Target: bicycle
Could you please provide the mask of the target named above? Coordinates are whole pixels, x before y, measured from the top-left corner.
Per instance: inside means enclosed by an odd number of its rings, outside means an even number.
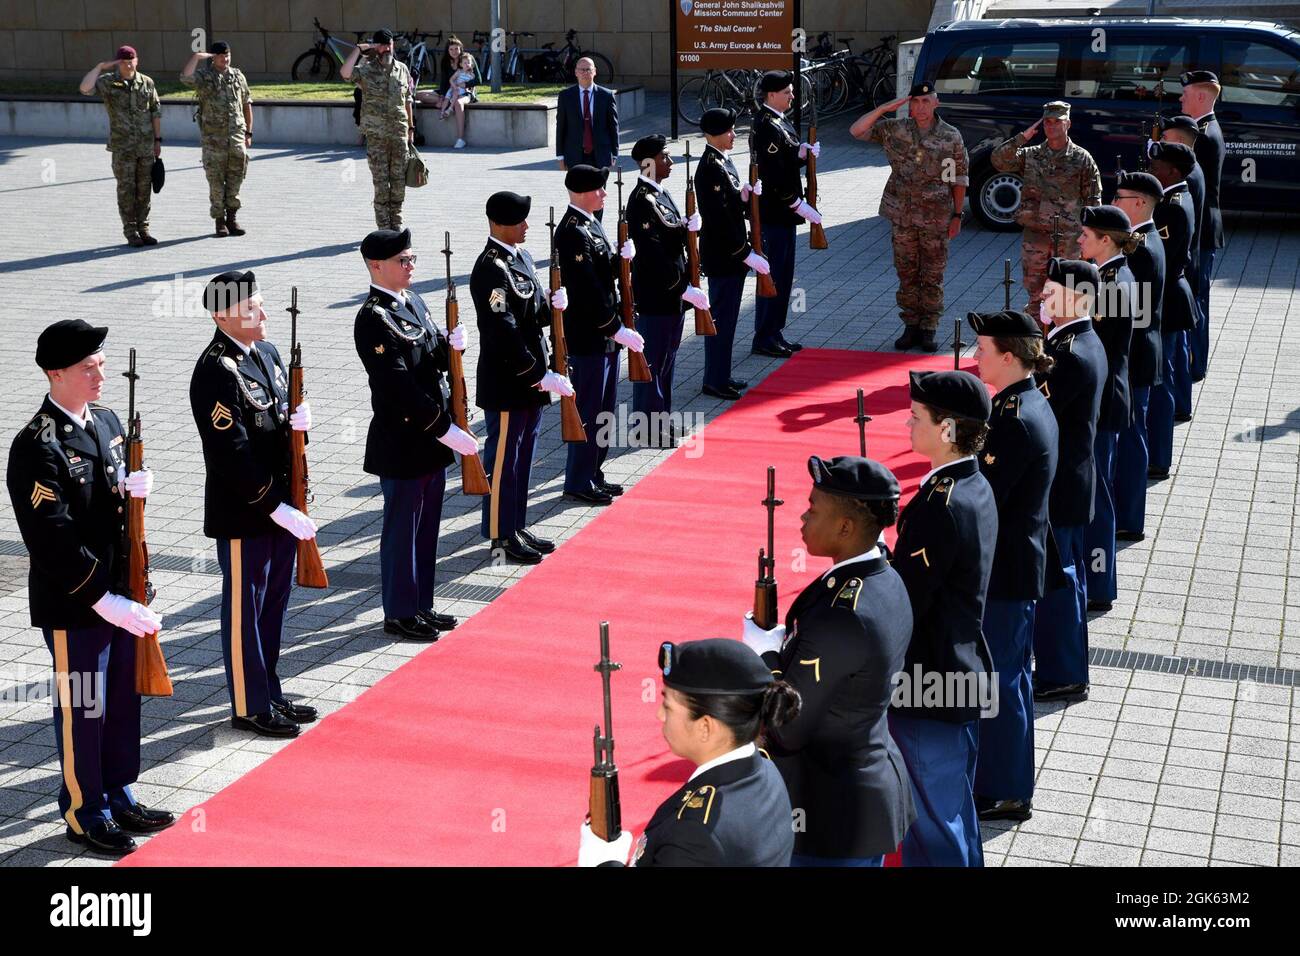
[[[355,31],[356,43],[350,44],[333,36],[320,23],[319,18],[313,18],[318,37],[313,47],[299,56],[294,62],[291,69],[292,82],[328,82],[334,79],[337,71],[345,61],[357,44],[363,42],[364,31]]]
[[[697,126],[704,112],[713,108],[725,108],[735,112],[738,127],[755,113],[765,100],[760,88],[763,70],[730,69],[726,70],[709,70],[702,76],[692,76],[678,87],[677,110],[682,119]],[[807,75],[800,75],[800,107],[806,110],[812,96],[812,85]]]
[[[505,33],[513,41],[509,49],[501,51],[501,78],[503,83],[517,82],[527,84],[530,78],[526,59],[523,55],[527,48],[520,48],[518,43],[519,37],[535,37],[533,32],[521,31]],[[491,34],[485,31],[474,31],[472,41],[479,44],[478,62],[483,82],[492,82],[492,63]]]
[[[411,88],[414,93],[426,69],[430,69],[435,75],[435,86],[438,81],[437,72],[438,68],[435,58],[444,34],[441,30],[434,33],[412,31],[404,35],[409,44],[404,60],[411,75]],[[428,41],[433,38],[432,51]]]
[[[613,84],[615,72],[611,61],[604,55],[593,50],[585,50],[576,44],[577,31],[570,29],[565,36],[565,45],[558,50],[554,49],[554,43],[544,43],[540,53],[527,62],[529,78],[534,82],[571,83],[576,82],[576,63],[583,58],[589,58],[595,63],[598,82]]]

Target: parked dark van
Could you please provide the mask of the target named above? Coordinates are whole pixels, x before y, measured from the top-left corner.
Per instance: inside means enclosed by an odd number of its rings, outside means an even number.
[[[989,156],[994,147],[1039,119],[1043,102],[1060,98],[1072,104],[1070,137],[1094,156],[1105,180],[1113,181],[1118,164],[1135,169],[1155,114],[1179,112],[1180,74],[1190,69],[1208,69],[1218,74],[1223,90],[1215,109],[1228,148],[1222,176],[1221,206],[1238,210],[1300,210],[1300,32],[1270,22],[1162,17],[955,21],[941,26],[926,36],[915,69],[915,78],[931,80],[941,100],[940,115],[962,133],[971,161],[970,201],[977,216],[990,228],[1011,230],[1020,200],[1020,178],[993,170]],[[1163,80],[1164,96],[1157,102],[1157,82]]]

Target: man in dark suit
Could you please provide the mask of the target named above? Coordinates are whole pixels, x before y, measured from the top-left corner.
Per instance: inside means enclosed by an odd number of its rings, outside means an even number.
[[[557,98],[555,143],[560,170],[566,171],[578,165],[587,165],[608,170],[617,165],[619,146],[619,125],[616,98],[612,90],[598,86],[596,68],[593,60],[583,57],[577,63],[575,69],[578,84],[562,91]],[[604,218],[602,209],[595,212],[597,220]]]
[[[1220,207],[1220,190],[1226,147],[1221,128],[1213,112],[1221,87],[1217,76],[1211,71],[1198,70],[1185,73],[1180,77],[1182,85],[1181,104],[1183,112],[1194,119],[1200,133],[1194,144],[1196,158],[1205,178],[1204,207],[1195,285],[1200,312],[1199,323],[1191,338],[1191,377],[1193,381],[1203,381],[1207,369],[1209,338],[1209,299],[1211,276],[1217,251],[1224,246],[1223,222]]]

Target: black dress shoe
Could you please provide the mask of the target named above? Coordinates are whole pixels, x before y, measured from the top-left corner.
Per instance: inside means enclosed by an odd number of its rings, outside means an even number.
[[[122,829],[130,832],[141,833],[157,832],[175,824],[175,816],[170,812],[148,808],[140,804],[129,808],[112,811],[113,820]]]
[[[748,387],[750,383],[746,380],[731,378],[728,383],[729,387],[737,391],[742,390]]]
[[[790,352],[794,353],[802,350],[803,346],[798,343],[793,343],[786,340],[783,335],[778,334],[777,339],[777,343]]]
[[[1088,700],[1089,684],[1078,683],[1074,684],[1047,686],[1040,688],[1036,686],[1033,695],[1034,702],[1060,702],[1073,703],[1082,702]]]
[[[1113,602],[1096,599],[1089,599],[1087,603],[1087,611],[1092,612],[1109,612],[1113,607]]]
[[[1116,538],[1118,541],[1135,542],[1139,542],[1144,540],[1145,536],[1143,532],[1130,531],[1124,530],[1116,530]]]
[[[432,642],[437,640],[440,635],[437,629],[417,614],[408,618],[398,619],[386,619],[384,623],[384,629],[386,633],[394,634],[409,640]]]
[[[702,394],[707,396],[730,401],[737,401],[742,397],[741,392],[730,386],[721,389],[706,385],[702,389]]]
[[[83,833],[78,834],[70,827],[65,830],[67,838],[75,843],[88,845],[94,851],[113,856],[122,856],[130,853],[138,848],[134,839],[111,820],[96,821]]]
[[[499,555],[503,555],[510,563],[532,565],[540,563],[544,556],[532,547],[525,544],[515,536],[502,539],[494,539],[491,543],[491,552],[494,559]]]
[[[574,501],[594,506],[607,506],[613,503],[613,496],[592,487],[591,491],[581,492],[564,492],[563,497],[566,500]]]
[[[1193,419],[1193,415],[1189,413],[1187,414],[1174,414],[1174,420],[1177,425],[1178,424],[1190,423]]]
[[[933,353],[937,352],[939,347],[936,339],[934,330],[921,330],[920,335],[919,348],[923,351],[929,353]]]
[[[430,610],[417,612],[417,616],[421,618],[432,627],[441,632],[449,631],[455,628],[459,623],[457,618],[451,615],[441,614]]]
[[[918,327],[914,325],[907,325],[899,338],[894,341],[894,348],[897,350],[906,350],[913,347],[919,343],[920,339],[920,331]]]
[[[298,724],[314,722],[319,718],[317,709],[308,705],[294,704],[286,700],[282,701],[272,701],[272,709],[281,716],[290,721]]]
[[[1028,800],[1023,801],[1013,800],[981,801],[977,797],[978,815],[979,821],[1013,820],[1022,822],[1032,818],[1032,802]]]
[[[759,346],[755,345],[751,350],[752,354],[756,354],[768,357],[777,358],[788,358],[794,353],[778,343],[773,343],[766,346]]]
[[[1159,468],[1149,467],[1147,474],[1148,480],[1164,480],[1168,479],[1170,473],[1168,468]]]
[[[525,545],[543,555],[550,554],[556,550],[556,544],[551,540],[539,538],[526,529],[521,529],[517,534],[517,538]]]
[[[300,732],[298,725],[286,719],[273,711],[250,715],[246,717],[232,716],[231,721],[231,726],[236,729],[250,730],[259,735],[268,737],[289,738],[296,737]]]
[[[597,480],[596,485],[597,489],[613,497],[617,497],[623,494],[625,489],[621,485],[601,480]]]

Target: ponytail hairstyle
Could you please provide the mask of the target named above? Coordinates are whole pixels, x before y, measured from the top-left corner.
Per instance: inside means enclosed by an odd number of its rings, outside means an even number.
[[[695,695],[679,691],[692,721],[707,715],[726,726],[731,732],[737,746],[760,741],[769,728],[778,728],[794,720],[798,715],[802,703],[799,693],[784,680],[775,680],[759,694],[715,694]]]
[[[1040,336],[994,336],[993,341],[998,350],[1003,353],[1010,352],[1025,369],[1040,374],[1048,374],[1054,366],[1054,359],[1046,354],[1044,347],[1044,339]]]

